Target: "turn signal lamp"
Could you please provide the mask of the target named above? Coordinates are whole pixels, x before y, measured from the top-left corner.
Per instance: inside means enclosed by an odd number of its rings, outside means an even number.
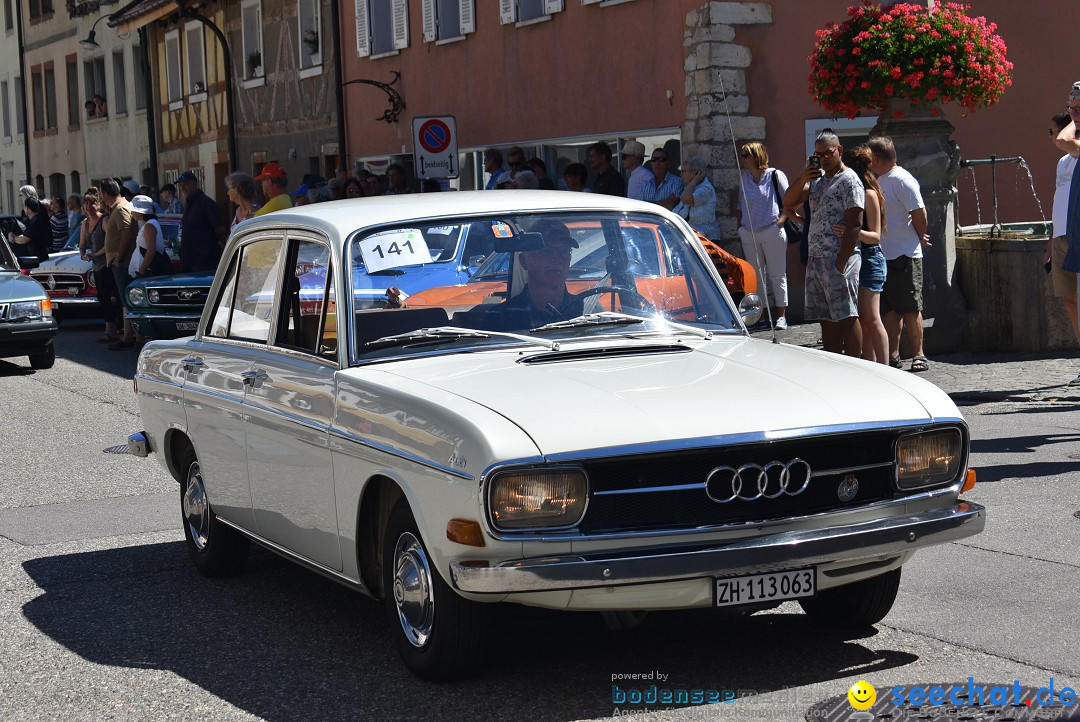
[[[51,299],[47,298],[41,301],[41,314],[42,318],[51,318],[53,314]]]
[[[973,469],[969,469],[967,473],[965,481],[961,489],[961,493],[966,492],[974,488],[976,484],[976,471]]]
[[[479,523],[475,521],[455,518],[448,521],[446,533],[448,540],[464,545],[478,547],[484,547],[485,543],[482,531]]]

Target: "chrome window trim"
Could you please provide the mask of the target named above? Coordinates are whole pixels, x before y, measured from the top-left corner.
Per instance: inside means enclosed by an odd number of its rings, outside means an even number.
[[[290,413],[249,401],[251,394],[245,394],[243,403],[242,405],[272,416],[279,416],[292,422],[313,430],[328,433],[331,427],[327,424],[321,424]]]
[[[151,383],[155,383],[167,386],[172,386],[180,389],[184,389],[184,385],[176,382],[167,377],[151,376],[136,373],[134,377],[136,382],[143,381]]]
[[[485,479],[481,489],[483,514],[485,526],[489,526],[493,532],[504,534],[548,532],[553,532],[569,530],[576,528],[587,514],[591,498],[591,484],[587,472],[580,465],[562,464],[564,465],[511,467],[503,468]],[[584,477],[586,486],[586,495],[585,506],[578,520],[572,524],[527,529],[520,532],[499,529],[491,515],[490,495],[493,483],[502,474],[526,472],[547,472],[565,470],[569,469],[577,471]]]
[[[360,445],[389,455],[404,460],[469,481],[475,481],[476,477],[458,469],[443,465],[410,453],[362,437],[336,427],[330,426],[328,432],[330,436],[355,443]]]
[[[962,482],[966,474],[970,457],[970,438],[966,423],[953,424],[944,424],[925,429],[912,430],[898,435],[893,442],[893,457],[895,462],[892,477],[894,490],[901,492],[916,491],[944,483],[951,485]],[[958,469],[958,477],[948,482],[939,482],[913,487],[900,487],[899,482],[899,470],[898,447],[901,440],[912,436],[946,430],[955,429],[961,435],[960,462]]]

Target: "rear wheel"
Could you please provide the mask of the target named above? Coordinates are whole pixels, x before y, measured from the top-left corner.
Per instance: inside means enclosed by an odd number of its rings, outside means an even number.
[[[29,355],[29,361],[32,368],[41,370],[50,368],[54,365],[55,359],[55,345],[50,343],[45,351],[41,353]]]
[[[200,464],[193,449],[189,445],[180,457],[180,468],[182,476],[180,495],[182,519],[189,556],[200,573],[209,577],[221,577],[234,575],[240,572],[245,564],[250,544],[249,540],[238,532],[218,521],[208,501]]]
[[[388,619],[398,649],[406,664],[417,676],[430,681],[446,681],[471,676],[476,672],[485,648],[489,630],[489,605],[471,601],[460,596],[444,582],[427,553],[407,502],[403,498],[392,511],[387,524],[382,550],[383,596]]]
[[[860,629],[878,623],[889,613],[898,593],[901,569],[897,569],[869,579],[820,592],[816,596],[799,602],[805,612],[816,622],[830,627],[850,629]]]

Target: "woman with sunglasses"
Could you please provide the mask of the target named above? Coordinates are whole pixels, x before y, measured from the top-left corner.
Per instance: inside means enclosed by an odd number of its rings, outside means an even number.
[[[767,276],[767,287],[772,297],[776,313],[775,329],[787,329],[786,313],[788,302],[788,290],[786,273],[787,245],[788,240],[783,226],[790,216],[781,203],[789,185],[788,179],[782,171],[770,167],[767,150],[761,142],[753,141],[742,145],[739,151],[739,161],[741,168],[742,189],[738,196],[736,213],[739,223],[739,232],[746,259],[755,269],[763,282]]]

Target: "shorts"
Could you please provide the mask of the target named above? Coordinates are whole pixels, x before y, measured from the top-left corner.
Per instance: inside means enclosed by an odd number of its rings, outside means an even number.
[[[1052,239],[1051,264],[1051,276],[1054,295],[1060,298],[1077,295],[1077,284],[1078,274],[1063,269],[1063,263],[1068,250],[1068,242],[1066,236],[1059,236]]]
[[[849,318],[858,316],[858,282],[861,263],[860,253],[852,253],[842,274],[835,269],[835,256],[819,257],[809,257],[807,266],[805,280],[805,298],[804,319],[809,320],[830,321],[837,322]]]
[[[866,244],[860,243],[861,267],[859,278],[859,286],[875,293],[882,293],[887,273],[887,266],[885,258],[879,244]]]
[[[922,258],[912,258],[908,256],[900,256],[887,262],[887,273],[880,301],[880,313],[894,312],[901,315],[921,312],[923,307],[922,300],[923,275],[922,266]]]

